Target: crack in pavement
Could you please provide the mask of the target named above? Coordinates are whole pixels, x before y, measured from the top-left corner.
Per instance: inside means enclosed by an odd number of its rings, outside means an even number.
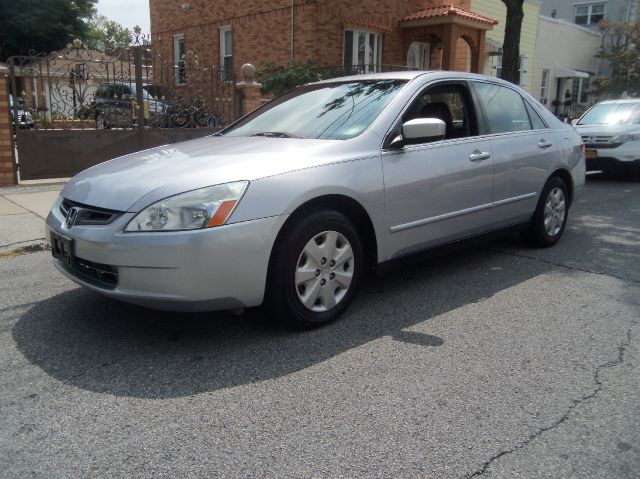
[[[623,277],[610,272],[595,271],[587,269],[554,262],[554,261],[539,258],[535,256],[495,249],[489,249],[489,251],[500,254],[534,260],[543,263],[552,265],[571,270],[583,272],[598,275],[607,276],[624,281],[640,284],[640,280]]]
[[[603,385],[599,377],[602,370],[616,367],[624,362],[624,356],[626,349],[631,343],[631,333],[633,328],[639,322],[632,322],[626,332],[626,340],[622,345],[618,346],[618,354],[616,358],[597,366],[593,376],[596,386],[592,392],[577,399],[573,399],[571,404],[560,418],[551,424],[540,429],[529,435],[526,439],[507,450],[502,450],[487,460],[476,470],[463,476],[466,479],[483,475],[491,465],[495,461],[526,447],[531,442],[541,435],[556,428],[568,420],[572,412],[580,405],[584,402],[594,398],[602,389]]]

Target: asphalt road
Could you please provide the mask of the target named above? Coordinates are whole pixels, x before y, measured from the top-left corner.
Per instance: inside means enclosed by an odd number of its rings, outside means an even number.
[[[554,249],[533,250],[510,238],[400,270],[367,283],[342,321],[315,332],[292,332],[269,326],[257,310],[236,318],[229,314],[163,314],[116,302],[77,287],[56,273],[46,252],[0,260],[0,477],[185,477],[276,477],[280,478],[379,477],[624,478],[638,477],[640,468],[640,185],[590,177],[584,196],[573,207],[566,235]]]

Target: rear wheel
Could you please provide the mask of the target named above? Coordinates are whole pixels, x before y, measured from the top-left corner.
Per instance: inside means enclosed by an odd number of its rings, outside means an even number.
[[[569,210],[567,187],[564,181],[559,176],[553,176],[546,183],[541,195],[535,212],[529,226],[523,233],[524,238],[534,245],[542,247],[548,247],[554,245],[559,240],[563,233],[565,228]]]
[[[313,328],[327,324],[338,318],[347,308],[359,283],[363,269],[363,250],[358,231],[349,218],[339,212],[331,210],[321,210],[312,213],[296,222],[280,239],[275,251],[267,291],[270,313],[275,319],[304,328]]]

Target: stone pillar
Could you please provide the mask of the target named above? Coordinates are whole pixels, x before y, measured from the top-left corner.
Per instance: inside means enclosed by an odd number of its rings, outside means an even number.
[[[248,63],[241,66],[242,81],[236,84],[236,88],[240,91],[242,104],[241,111],[242,115],[246,115],[257,108],[261,105],[261,84],[254,81],[255,75],[255,68],[252,64]]]
[[[450,71],[455,70],[456,64],[457,42],[458,36],[458,29],[456,24],[452,23],[443,24],[443,36],[442,40],[443,44],[443,55],[441,69]]]
[[[485,39],[486,33],[484,30],[480,30],[477,37],[478,39],[476,46],[476,51],[472,53],[471,70],[472,73],[476,73],[483,74],[485,54]]]
[[[8,69],[0,64],[0,186],[5,186],[17,184],[17,172],[14,166],[12,151],[12,141],[11,137],[10,114],[8,104]]]

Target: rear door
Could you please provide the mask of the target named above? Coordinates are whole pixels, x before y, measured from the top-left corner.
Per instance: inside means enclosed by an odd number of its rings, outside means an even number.
[[[496,226],[504,226],[528,220],[534,212],[542,184],[557,152],[554,135],[535,110],[517,91],[506,86],[484,81],[473,81],[479,104],[483,111],[487,136],[490,140],[494,159],[494,189],[493,196]]]
[[[493,168],[489,139],[478,137],[478,121],[474,104],[467,83],[459,81],[445,81],[428,86],[417,95],[400,119],[389,137],[395,137],[400,131],[402,123],[411,119],[441,115],[443,110],[450,112],[439,118],[447,123],[447,136],[441,140],[408,144],[401,148],[383,148],[382,161],[384,174],[387,236],[387,255],[389,259],[484,231],[491,222],[491,207],[493,184]]]

